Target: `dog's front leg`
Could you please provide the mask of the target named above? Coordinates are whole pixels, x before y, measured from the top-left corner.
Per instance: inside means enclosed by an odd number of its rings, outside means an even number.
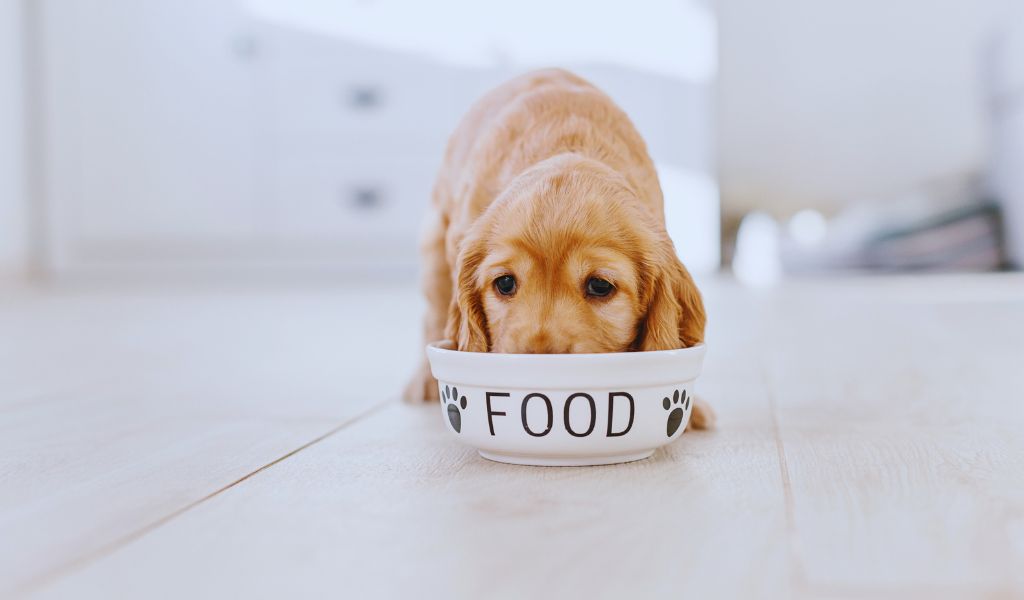
[[[446,228],[444,220],[436,206],[432,206],[429,210],[422,243],[423,268],[422,281],[423,290],[427,300],[427,307],[424,319],[424,330],[423,344],[443,339],[452,291],[452,278],[446,255],[445,244]],[[424,354],[420,364],[410,379],[403,394],[403,398],[408,402],[435,401],[439,399],[438,383],[431,373],[429,365]]]

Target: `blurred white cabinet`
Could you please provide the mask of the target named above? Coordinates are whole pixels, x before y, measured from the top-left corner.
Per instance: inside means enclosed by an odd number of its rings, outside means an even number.
[[[241,4],[227,0],[99,0],[90,3],[43,0],[36,14],[42,74],[37,100],[45,137],[42,170],[47,207],[46,230],[50,263],[56,272],[122,268],[322,265],[326,266],[414,264],[419,218],[425,207],[448,132],[472,97],[456,102],[456,71],[251,20]]]
[[[275,227],[269,232],[283,247],[342,246],[344,250],[366,248],[360,259],[371,264],[375,255],[383,262],[397,260],[414,264],[419,226],[449,133],[478,90],[460,94],[459,84],[470,79],[464,74],[419,59],[361,47],[326,36],[263,23],[257,30],[261,51],[259,98],[265,111],[260,123],[271,154],[267,158],[267,172],[273,177],[267,207]]]
[[[43,136],[40,172],[46,204],[45,237],[51,267],[58,273],[118,269],[153,272],[163,269],[324,267],[330,269],[412,267],[416,262],[416,239],[447,137],[469,105],[485,90],[516,73],[511,69],[458,67],[251,17],[242,3],[229,0],[40,0],[34,13],[40,86],[34,98]],[[632,115],[657,160],[711,175],[711,89],[625,68],[589,67],[575,69],[605,89]]]
[[[196,253],[186,245],[230,242],[250,238],[261,224],[256,210],[258,157],[257,106],[252,102],[255,80],[244,17],[227,2],[107,0],[87,2],[45,0],[38,11],[43,73],[40,116],[46,136],[44,170],[55,266],[126,259],[168,258],[179,252]]]

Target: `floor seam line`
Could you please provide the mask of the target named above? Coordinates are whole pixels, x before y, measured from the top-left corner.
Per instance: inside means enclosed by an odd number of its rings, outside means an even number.
[[[782,485],[787,537],[787,544],[791,567],[791,575],[795,587],[806,589],[807,585],[806,577],[798,548],[799,543],[796,525],[794,500],[792,492],[792,486],[787,457],[778,418],[775,393],[766,369],[762,366],[762,377],[767,391],[771,421]]]
[[[12,590],[12,595],[17,596],[24,595],[53,583],[57,580],[85,567],[89,564],[112,554],[118,550],[156,530],[204,503],[235,487],[262,472],[313,446],[394,403],[394,398],[376,404],[340,423],[334,427],[271,461],[206,495],[193,501],[146,525],[109,543],[87,555],[73,560],[46,573]]]

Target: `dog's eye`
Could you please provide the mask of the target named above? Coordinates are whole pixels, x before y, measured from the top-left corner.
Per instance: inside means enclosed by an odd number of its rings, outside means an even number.
[[[502,295],[509,296],[515,293],[516,289],[516,281],[514,277],[510,275],[505,275],[498,278],[494,281],[494,288]]]
[[[588,296],[599,297],[603,297],[607,296],[614,290],[614,286],[609,282],[600,278],[591,278],[587,281],[586,292]]]

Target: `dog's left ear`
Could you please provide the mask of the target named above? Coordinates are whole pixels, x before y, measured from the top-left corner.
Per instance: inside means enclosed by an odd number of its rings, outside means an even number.
[[[639,350],[648,351],[675,349],[693,346],[703,341],[706,321],[706,316],[701,296],[689,273],[676,255],[674,248],[667,236],[659,245],[657,256],[649,267],[650,272],[645,279],[646,288],[645,299],[648,312],[641,322],[634,347]]]

